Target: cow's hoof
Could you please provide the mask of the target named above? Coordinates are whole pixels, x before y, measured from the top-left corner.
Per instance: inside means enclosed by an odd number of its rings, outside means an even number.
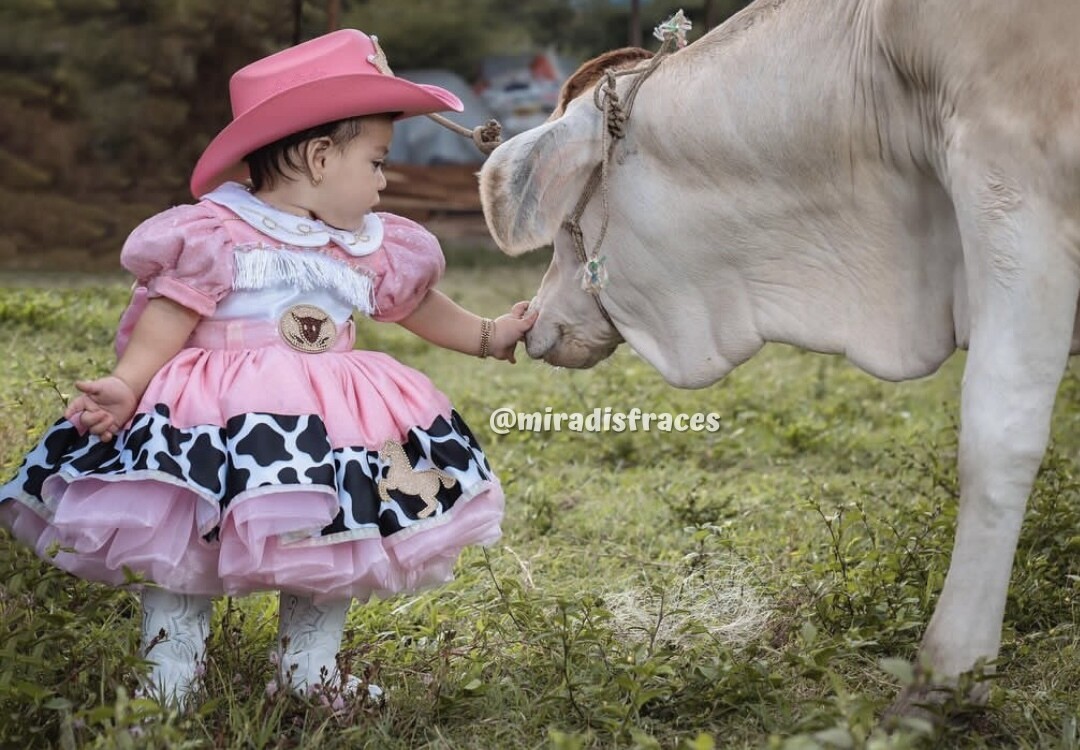
[[[973,686],[934,685],[922,683],[909,686],[902,691],[882,716],[882,725],[889,730],[907,727],[912,728],[929,726],[934,729],[967,727],[984,710],[988,692],[987,683],[977,683]]]
[[[947,723],[947,706],[952,700],[954,689],[949,687],[921,685],[907,687],[902,691],[884,713],[882,717],[882,724],[889,729],[895,729],[914,722],[925,722],[936,728]]]

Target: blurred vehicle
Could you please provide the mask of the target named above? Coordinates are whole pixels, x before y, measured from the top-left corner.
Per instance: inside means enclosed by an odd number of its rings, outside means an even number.
[[[502,125],[504,139],[544,123],[556,106],[561,85],[576,67],[566,59],[550,51],[531,54],[489,56],[482,61],[479,78],[474,87]]]
[[[480,164],[485,158],[471,140],[451,131],[427,117],[412,117],[396,123],[388,159],[391,164],[406,164],[426,166],[454,164]],[[470,87],[462,77],[448,70],[436,69],[419,69],[395,72],[399,76],[415,83],[437,85],[450,91],[459,97],[465,106],[462,113],[446,112],[440,114],[457,123],[471,129],[497,116],[487,102]]]

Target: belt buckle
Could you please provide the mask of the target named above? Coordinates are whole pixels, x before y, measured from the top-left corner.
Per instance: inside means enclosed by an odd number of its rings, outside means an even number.
[[[282,339],[295,350],[306,353],[320,353],[328,350],[336,343],[338,336],[337,326],[327,313],[314,305],[298,304],[287,309],[280,318],[278,328]]]

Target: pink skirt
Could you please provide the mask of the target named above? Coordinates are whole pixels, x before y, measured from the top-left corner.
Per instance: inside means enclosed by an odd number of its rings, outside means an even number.
[[[0,489],[0,521],[41,557],[83,578],[121,586],[135,573],[172,591],[206,595],[238,595],[263,590],[282,590],[326,599],[383,595],[413,590],[452,579],[452,566],[465,545],[492,543],[499,538],[504,495],[474,435],[427,377],[382,353],[352,350],[352,326],[332,350],[317,354],[295,352],[262,325],[202,322],[189,343],[152,380],[131,423],[109,444],[59,420],[26,457],[15,478]]]

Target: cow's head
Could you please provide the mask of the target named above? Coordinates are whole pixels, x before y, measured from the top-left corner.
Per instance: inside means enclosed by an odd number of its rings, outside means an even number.
[[[525,340],[529,355],[559,366],[586,368],[611,355],[623,338],[604,316],[592,295],[582,288],[583,265],[564,225],[576,205],[594,168],[602,160],[602,116],[593,103],[593,90],[607,69],[633,67],[653,55],[644,49],[628,48],[609,52],[584,64],[563,86],[557,107],[547,123],[508,140],[493,153],[480,172],[480,187],[486,221],[493,237],[506,254],[515,255],[553,243],[553,257],[532,306],[539,309],[539,318]],[[586,246],[591,248],[597,235],[601,199],[598,193],[591,201],[581,224],[594,230],[586,235]]]
[[[555,253],[534,303],[540,313],[526,340],[528,354],[559,366],[586,368],[611,355],[624,340],[672,385],[697,388],[712,383],[757,351],[763,343],[742,273],[747,255],[724,253],[725,245],[748,225],[741,217],[748,209],[738,194],[748,183],[738,177],[740,164],[718,154],[714,129],[701,123],[722,120],[710,96],[681,97],[679,90],[700,79],[695,68],[701,61],[681,57],[694,45],[667,58],[639,85],[624,137],[615,146],[605,180],[579,217],[587,255],[593,253],[604,222],[604,195],[607,203],[607,231],[598,255],[605,256],[608,281],[598,296],[610,318],[609,322],[592,294],[582,288],[583,260],[565,226],[605,151],[604,118],[594,100],[594,91],[606,68],[647,67],[648,52],[619,50],[586,64],[565,86],[559,107],[547,123],[510,139],[493,152],[480,172],[480,190],[489,231],[503,250],[512,256],[551,243]],[[618,94],[625,105],[635,74],[618,77]],[[737,176],[725,183],[727,172]]]

